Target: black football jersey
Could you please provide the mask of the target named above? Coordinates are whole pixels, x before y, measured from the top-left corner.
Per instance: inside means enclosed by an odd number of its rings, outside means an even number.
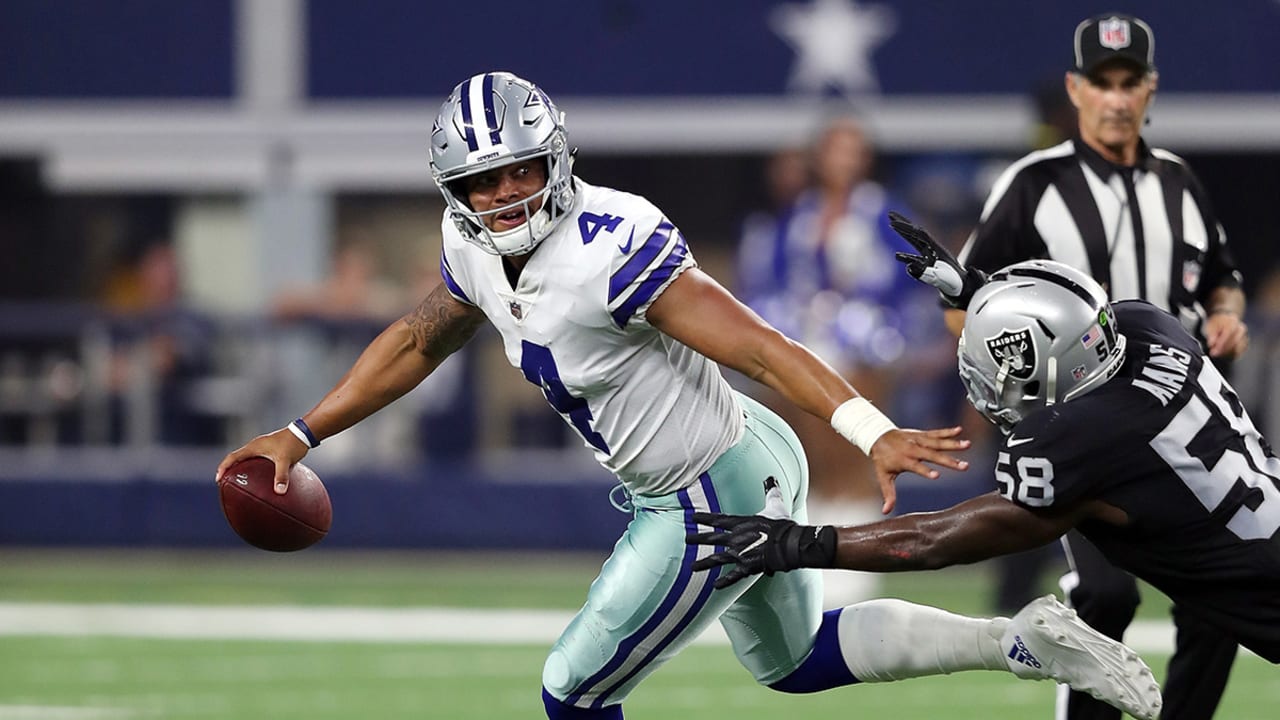
[[[1200,344],[1168,314],[1142,301],[1114,302],[1117,328],[1127,339],[1126,359],[1115,377],[1085,396],[1031,413],[1005,439],[997,460],[996,479],[1005,498],[1032,509],[1099,499],[1125,511],[1131,523],[1123,528],[1091,519],[1078,527],[1113,563],[1145,580],[1273,663],[1280,660],[1280,461],[1250,420],[1234,390],[1201,352]]]

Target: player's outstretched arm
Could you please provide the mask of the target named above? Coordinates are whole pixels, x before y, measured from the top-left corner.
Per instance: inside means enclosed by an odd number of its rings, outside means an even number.
[[[412,312],[390,325],[365,349],[352,367],[329,393],[304,418],[319,438],[328,437],[348,428],[384,407],[418,385],[442,362],[471,338],[485,318],[479,308],[456,301],[442,282]]]
[[[713,360],[770,387],[807,412],[833,423],[837,430],[861,448],[875,462],[877,479],[885,500],[883,510],[890,513],[896,501],[895,478],[901,472],[914,472],[931,479],[939,476],[930,464],[964,471],[969,464],[948,453],[969,447],[969,441],[958,439],[960,427],[926,431],[899,429],[861,398],[842,376],[802,345],[784,336],[702,271],[692,267],[675,280],[652,305],[646,317],[659,330]]]
[[[986,275],[976,269],[963,266],[946,247],[937,242],[924,228],[898,213],[890,211],[888,215],[892,229],[911,245],[919,254],[900,252],[895,253],[896,259],[904,264],[907,271],[912,277],[936,289],[947,307],[964,311],[974,293],[986,282]]]
[[[725,587],[748,575],[784,571],[805,567],[826,567],[875,572],[927,570],[974,562],[1041,546],[1061,536],[1084,517],[1084,509],[1033,511],[1004,499],[994,492],[937,512],[909,514],[865,525],[841,527],[799,525],[787,518],[696,513],[691,517],[695,523],[718,528],[714,531],[687,534],[687,544],[721,546],[726,549],[695,562],[696,571],[733,563],[736,567],[718,580],[715,587]]]
[[[446,358],[469,340],[484,320],[482,311],[453,298],[442,283],[422,301],[414,311],[393,323],[368,345],[348,372],[302,420],[316,443],[347,429],[390,403],[418,385]],[[312,443],[306,442],[287,427],[258,437],[226,456],[217,468],[216,477],[220,477],[227,468],[242,459],[259,456],[272,460],[276,470],[276,492],[287,492],[288,469],[306,455]]]
[[[975,562],[1042,546],[1060,537],[1086,516],[1084,507],[1030,509],[1007,500],[996,492],[991,492],[936,512],[913,513],[864,525],[837,528],[835,567],[880,572],[936,569]]]

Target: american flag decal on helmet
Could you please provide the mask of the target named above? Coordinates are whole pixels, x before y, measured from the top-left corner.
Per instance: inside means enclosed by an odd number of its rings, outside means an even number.
[[[1093,347],[1102,336],[1102,331],[1098,324],[1093,324],[1084,334],[1081,338],[1081,343],[1085,349],[1089,349]]]

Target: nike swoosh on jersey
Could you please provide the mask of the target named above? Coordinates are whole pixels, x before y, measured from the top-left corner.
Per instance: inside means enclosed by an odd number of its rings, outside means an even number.
[[[741,551],[740,554],[744,555],[748,553],[752,550],[763,545],[768,541],[769,537],[767,533],[758,530],[758,537]]]
[[[628,239],[625,244],[618,246],[620,251],[624,255],[629,253],[632,247],[632,243],[634,238],[634,225],[631,229]]]
[[[1014,447],[1033,441],[1035,437],[1031,437],[1019,438],[1012,437],[1008,440],[1007,445],[1009,447]]]

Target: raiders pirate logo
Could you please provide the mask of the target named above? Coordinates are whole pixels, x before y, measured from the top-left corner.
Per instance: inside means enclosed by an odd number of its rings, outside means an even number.
[[[1021,380],[1027,380],[1032,377],[1036,363],[1035,347],[1028,328],[1016,330],[1003,330],[999,335],[985,339],[987,349],[997,366],[1006,366],[1009,376]]]

